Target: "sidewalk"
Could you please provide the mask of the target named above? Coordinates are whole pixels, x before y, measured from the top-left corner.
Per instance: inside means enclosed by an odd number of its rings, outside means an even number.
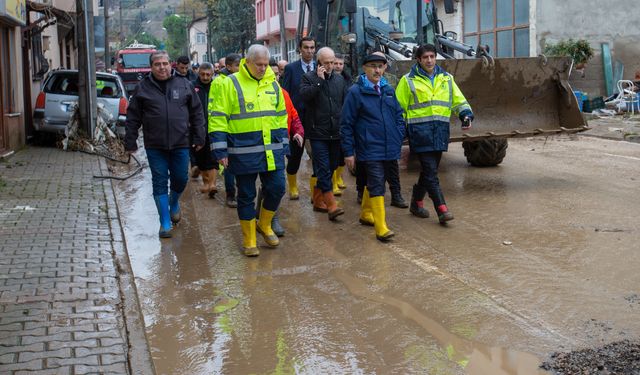
[[[622,140],[630,142],[640,143],[640,115],[636,114],[629,117],[625,117],[621,115],[617,115],[612,117],[604,117],[600,118],[590,114],[586,114],[588,125],[591,129],[578,134],[589,136],[614,140]]]
[[[93,174],[108,174],[104,159],[92,155],[49,148],[29,147],[0,162],[0,374],[83,374],[88,373],[153,374],[153,367],[123,237],[111,182],[93,178]]]

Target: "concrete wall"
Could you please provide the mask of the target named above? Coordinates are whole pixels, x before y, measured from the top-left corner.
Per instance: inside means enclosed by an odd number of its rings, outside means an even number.
[[[583,76],[580,72],[574,72],[571,77],[571,83],[574,88],[587,92],[590,96],[605,95],[604,77],[601,50],[601,43],[609,43],[612,53],[613,60],[620,60],[624,65],[624,79],[633,79],[635,71],[640,70],[640,29],[636,15],[640,13],[640,3],[636,0],[619,0],[613,1],[591,0],[569,0],[565,1],[547,0],[530,0],[536,2],[535,28],[536,32],[536,53],[541,53],[545,43],[571,38],[588,40],[596,51],[596,55],[589,62]]]

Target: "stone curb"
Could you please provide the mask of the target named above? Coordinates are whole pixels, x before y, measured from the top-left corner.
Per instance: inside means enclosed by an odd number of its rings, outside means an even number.
[[[146,334],[144,321],[133,274],[126,246],[118,205],[112,180],[104,178],[103,183],[113,241],[114,259],[117,269],[118,280],[123,306],[119,306],[122,311],[128,344],[128,358],[130,374],[149,375],[156,374]],[[100,157],[100,169],[103,176],[111,173],[107,167],[107,162],[105,158]]]

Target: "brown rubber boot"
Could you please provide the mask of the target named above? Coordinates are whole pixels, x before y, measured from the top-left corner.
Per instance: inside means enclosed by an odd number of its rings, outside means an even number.
[[[208,193],[209,197],[213,199],[217,192],[216,183],[216,169],[207,170],[201,171],[203,181],[203,185],[199,189],[201,193]]]
[[[313,210],[317,212],[324,212],[324,213],[328,212],[327,207],[323,198],[323,194],[321,190],[319,188],[315,187],[313,191]]]
[[[199,191],[202,193],[207,193],[208,191],[208,189],[210,176],[207,172],[209,171],[199,171],[198,174],[202,176],[202,181],[203,183],[204,184],[199,187]]]
[[[323,198],[327,208],[329,220],[333,221],[337,219],[337,217],[344,214],[344,210],[338,206],[332,191],[323,193]]]

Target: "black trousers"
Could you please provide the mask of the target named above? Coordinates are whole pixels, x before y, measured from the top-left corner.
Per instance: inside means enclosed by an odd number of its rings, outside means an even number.
[[[442,155],[442,151],[438,151],[436,152],[429,152],[417,153],[421,166],[421,170],[418,182],[414,187],[414,199],[418,200],[422,200],[427,192],[433,203],[435,208],[446,203],[440,186],[438,175],[438,168]]]
[[[396,197],[401,195],[401,189],[399,173],[399,165],[397,160],[388,160],[383,162],[384,168],[384,177],[389,186],[392,197]],[[366,162],[356,161],[356,187],[358,192],[362,193],[366,184]]]
[[[210,137],[207,135],[205,138],[205,144],[199,151],[195,151],[195,148],[191,147],[190,150],[190,155],[193,155],[192,163],[193,165],[193,159],[200,170],[204,170],[219,169],[219,164],[215,158],[212,150],[211,149]]]
[[[291,139],[289,144],[290,150],[290,154],[291,155],[287,156],[288,162],[286,168],[286,173],[294,176],[298,172],[304,151],[304,141],[303,146],[299,146],[295,140]]]

